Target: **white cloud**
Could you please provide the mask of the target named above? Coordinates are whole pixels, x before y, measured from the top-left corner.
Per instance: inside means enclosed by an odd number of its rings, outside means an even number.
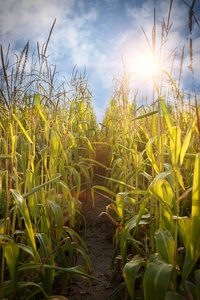
[[[102,1],[98,0],[28,0],[10,0],[4,1],[0,0],[2,3],[0,11],[0,34],[1,38],[0,43],[4,46],[4,54],[10,41],[12,52],[19,55],[25,44],[29,39],[32,48],[36,48],[36,42],[39,41],[41,47],[48,37],[49,31],[55,18],[57,19],[50,41],[48,51],[50,55],[49,62],[57,65],[57,70],[68,78],[75,64],[78,64],[77,68],[82,68],[86,66],[91,75],[91,86],[95,90],[97,101],[95,105],[101,113],[101,97],[100,93],[104,90],[111,91],[113,74],[117,75],[122,69],[122,65],[121,54],[123,57],[130,72],[134,70],[134,60],[137,60],[137,54],[143,50],[149,51],[148,44],[142,31],[141,26],[143,27],[151,43],[154,3],[156,7],[157,35],[157,50],[159,48],[161,29],[160,25],[163,17],[167,23],[168,12],[170,0],[143,1],[142,4],[138,1],[106,0]],[[173,5],[171,15],[171,21],[173,25],[166,44],[166,57],[176,46],[179,55],[176,60],[177,68],[179,68],[182,48],[185,44],[184,75],[188,74],[189,54],[188,7],[181,1],[173,1]],[[194,66],[195,72],[199,74],[198,66],[199,64],[199,30],[195,24],[193,33]],[[119,19],[120,15],[124,16]]]

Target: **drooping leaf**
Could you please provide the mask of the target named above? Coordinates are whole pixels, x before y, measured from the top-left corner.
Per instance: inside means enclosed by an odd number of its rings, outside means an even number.
[[[29,135],[28,134],[26,130],[23,126],[19,119],[16,117],[14,113],[12,115],[15,120],[17,121],[19,126],[22,130],[24,134],[30,143],[33,144],[33,142]]]
[[[165,180],[162,178],[167,176],[167,172],[163,172],[156,176],[156,177],[152,183],[150,184],[149,189],[150,193],[161,203],[163,207],[169,214],[170,215],[172,215],[172,205],[174,194],[169,183]]]
[[[57,177],[50,180],[40,185],[35,187],[30,191],[27,193],[22,195],[23,199],[24,198],[28,197],[42,188],[47,185],[57,180],[62,176],[60,175],[58,176]]]
[[[146,152],[149,159],[153,167],[157,174],[159,174],[159,170],[155,157],[153,153],[153,146],[154,140],[157,138],[155,137],[153,138],[147,142],[146,147]]]
[[[28,246],[27,245],[18,243],[18,245],[17,243],[18,247],[24,251],[29,254],[34,258],[34,255],[32,247]]]
[[[133,119],[132,120],[132,121],[144,118],[155,114],[158,113],[158,110],[153,110],[155,111],[151,111],[149,112],[138,116]]]

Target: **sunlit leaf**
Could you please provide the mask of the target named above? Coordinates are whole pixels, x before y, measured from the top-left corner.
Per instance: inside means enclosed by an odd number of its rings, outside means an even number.
[[[190,219],[190,224],[187,242],[185,261],[184,263],[182,276],[183,275],[182,279],[183,283],[187,278],[200,255],[200,234],[199,236],[200,228],[200,154],[199,152],[196,156],[195,164],[194,169],[193,185],[192,196],[192,211]]]
[[[18,122],[19,126],[22,130],[24,134],[31,144],[33,144],[33,142],[29,135],[28,134],[26,130],[23,126],[21,122],[15,115],[16,114],[12,114],[13,118]]]
[[[13,195],[16,202],[17,203],[20,210],[22,216],[23,216],[26,228],[29,238],[31,245],[32,246],[36,261],[37,261],[37,252],[36,247],[34,234],[32,226],[32,224],[29,213],[26,203],[26,202],[22,195],[21,195],[15,190],[10,189]]]

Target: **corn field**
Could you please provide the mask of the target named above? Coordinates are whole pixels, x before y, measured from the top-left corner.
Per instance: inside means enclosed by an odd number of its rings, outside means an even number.
[[[68,90],[64,84],[56,87],[56,68],[49,66],[46,54],[49,38],[45,46],[38,50],[37,58],[32,60],[31,69],[26,72],[29,48],[27,44],[13,66],[9,66],[9,49],[5,56],[1,46],[0,113],[0,263],[0,299],[68,299],[61,295],[73,285],[73,276],[80,276],[86,279],[90,288],[92,279],[90,257],[87,245],[79,233],[80,226],[87,228],[85,217],[81,212],[82,200],[81,195],[85,193],[93,200],[95,209],[95,194],[102,194],[110,203],[103,212],[113,224],[113,254],[111,268],[116,260],[122,271],[123,281],[108,299],[114,299],[121,290],[125,290],[126,299],[164,300],[175,299],[200,299],[200,163],[200,115],[199,96],[195,93],[188,95],[180,91],[181,69],[178,84],[173,78],[172,72],[163,71],[152,80],[153,89],[152,104],[140,99],[136,91],[132,95],[129,75],[123,63],[123,75],[116,81],[115,90],[106,110],[101,125],[97,123],[92,104],[92,94],[85,74],[79,75],[74,68]],[[163,41],[168,38],[169,23],[164,26]],[[77,255],[83,256],[84,265],[76,265]],[[104,184],[93,184],[94,175],[102,180]],[[158,55],[161,57],[165,54],[162,46]],[[151,43],[155,44],[155,35]]]

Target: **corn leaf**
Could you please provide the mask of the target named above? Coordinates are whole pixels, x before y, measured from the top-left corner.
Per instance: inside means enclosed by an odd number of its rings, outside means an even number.
[[[22,244],[18,243],[18,245],[17,243],[18,247],[24,251],[29,254],[34,258],[34,253],[32,248],[24,244]]]
[[[25,290],[30,289],[31,286],[37,288],[37,293],[42,292],[46,298],[48,296],[45,292],[43,288],[42,288],[40,284],[38,284],[31,282],[26,281],[24,282],[18,282],[17,288],[19,289],[17,290],[23,289]],[[11,284],[6,286],[3,289],[3,297],[5,298],[7,297],[16,291],[16,288]],[[34,293],[35,295],[35,290]]]
[[[156,259],[152,262],[151,262],[144,275],[143,283],[144,289],[144,295],[146,300],[165,300],[167,289],[169,282],[170,276],[173,269],[173,266],[162,261],[158,259]]]
[[[49,259],[48,258],[48,263],[52,265],[55,265],[54,257],[55,256],[51,255],[52,249],[51,241],[49,239],[46,234],[42,233],[37,233],[36,236],[38,239],[40,243],[40,256],[42,260],[50,255]],[[47,269],[45,269],[45,273],[43,281],[44,289],[45,291],[49,296],[52,292],[52,286],[54,281],[55,275],[55,270]]]
[[[190,142],[192,131],[193,127],[194,128],[196,121],[196,115],[195,115],[188,129],[185,138],[184,136],[184,141],[181,149],[180,160],[180,164],[182,165],[184,158]]]
[[[132,120],[132,121],[141,119],[155,114],[159,111],[157,110],[153,110],[155,111],[151,111],[149,112],[138,116],[133,119]]]
[[[170,145],[171,153],[172,163],[173,165],[177,165],[179,157],[179,156],[181,149],[181,129],[178,127],[173,127],[172,130],[172,136],[170,138]]]
[[[5,244],[5,256],[7,265],[10,273],[11,279],[13,285],[17,290],[18,274],[18,267],[19,253],[19,249],[18,245],[13,242],[8,242],[10,243]]]
[[[31,245],[32,246],[36,262],[37,260],[38,262],[38,255],[37,253],[35,239],[33,230],[32,225],[32,224],[29,213],[26,203],[26,202],[22,195],[21,195],[15,190],[11,189],[10,191],[11,191],[13,195],[16,202],[17,203],[20,210],[21,215],[23,216],[26,228]]]
[[[47,204],[48,202],[50,206],[53,211],[55,217],[56,229],[56,238],[57,242],[59,242],[61,238],[63,230],[63,225],[64,225],[62,209],[61,208],[55,201],[51,200],[47,200]]]
[[[159,231],[155,233],[156,247],[156,252],[159,253],[162,259],[169,264],[174,264],[174,240],[173,238],[168,231]]]
[[[130,300],[134,300],[135,298],[135,282],[137,274],[138,269],[141,265],[145,266],[146,262],[145,262],[144,258],[139,255],[136,255],[130,262],[126,263],[124,267],[123,274],[126,285],[126,289],[127,289]]]
[[[169,131],[171,138],[173,135],[173,130],[172,123],[170,117],[170,115],[165,104],[164,100],[161,97],[160,104],[163,114],[164,117]]]
[[[62,186],[62,188],[66,190],[68,193],[70,202],[71,210],[71,214],[70,223],[72,227],[74,227],[75,221],[75,207],[73,199],[69,188],[63,181],[59,181],[58,184]]]
[[[190,225],[188,239],[187,243],[185,260],[183,268],[182,281],[183,283],[186,280],[200,255],[200,234],[199,236],[200,228],[200,154],[199,152],[196,156],[195,164],[194,169],[193,183],[192,200],[192,211],[190,221]]]
[[[41,98],[37,95],[36,94],[35,99],[36,103],[39,111],[39,113],[45,123],[47,122],[47,121],[42,112],[41,104],[40,99]]]
[[[5,155],[1,154],[0,157],[0,159],[11,159],[11,155]]]
[[[175,292],[167,292],[166,295],[165,300],[185,300],[185,298],[179,294]]]
[[[199,300],[200,298],[200,269],[199,269],[195,271],[195,281],[197,289],[198,299]]]
[[[122,221],[122,224],[124,224],[124,197],[123,193],[118,193],[116,196],[116,203],[118,212],[120,217]]]
[[[164,181],[163,176],[167,176],[166,174],[169,172],[163,172],[156,176],[156,177],[152,183],[150,184],[149,189],[150,193],[160,202],[165,210],[171,215],[172,215],[172,205],[174,194],[169,183],[165,180]]]
[[[20,121],[15,115],[16,114],[12,114],[13,118],[17,121],[19,126],[22,130],[24,134],[30,143],[33,144],[33,141],[32,140],[25,129]]]
[[[32,190],[27,193],[22,195],[23,199],[24,198],[28,197],[42,188],[47,185],[57,180],[62,176],[61,175],[57,176],[57,177],[50,180],[44,183],[43,184],[33,188]]]
[[[157,174],[159,174],[159,170],[155,157],[153,153],[153,144],[156,137],[153,138],[147,142],[146,147],[146,152],[149,159],[153,167]]]

